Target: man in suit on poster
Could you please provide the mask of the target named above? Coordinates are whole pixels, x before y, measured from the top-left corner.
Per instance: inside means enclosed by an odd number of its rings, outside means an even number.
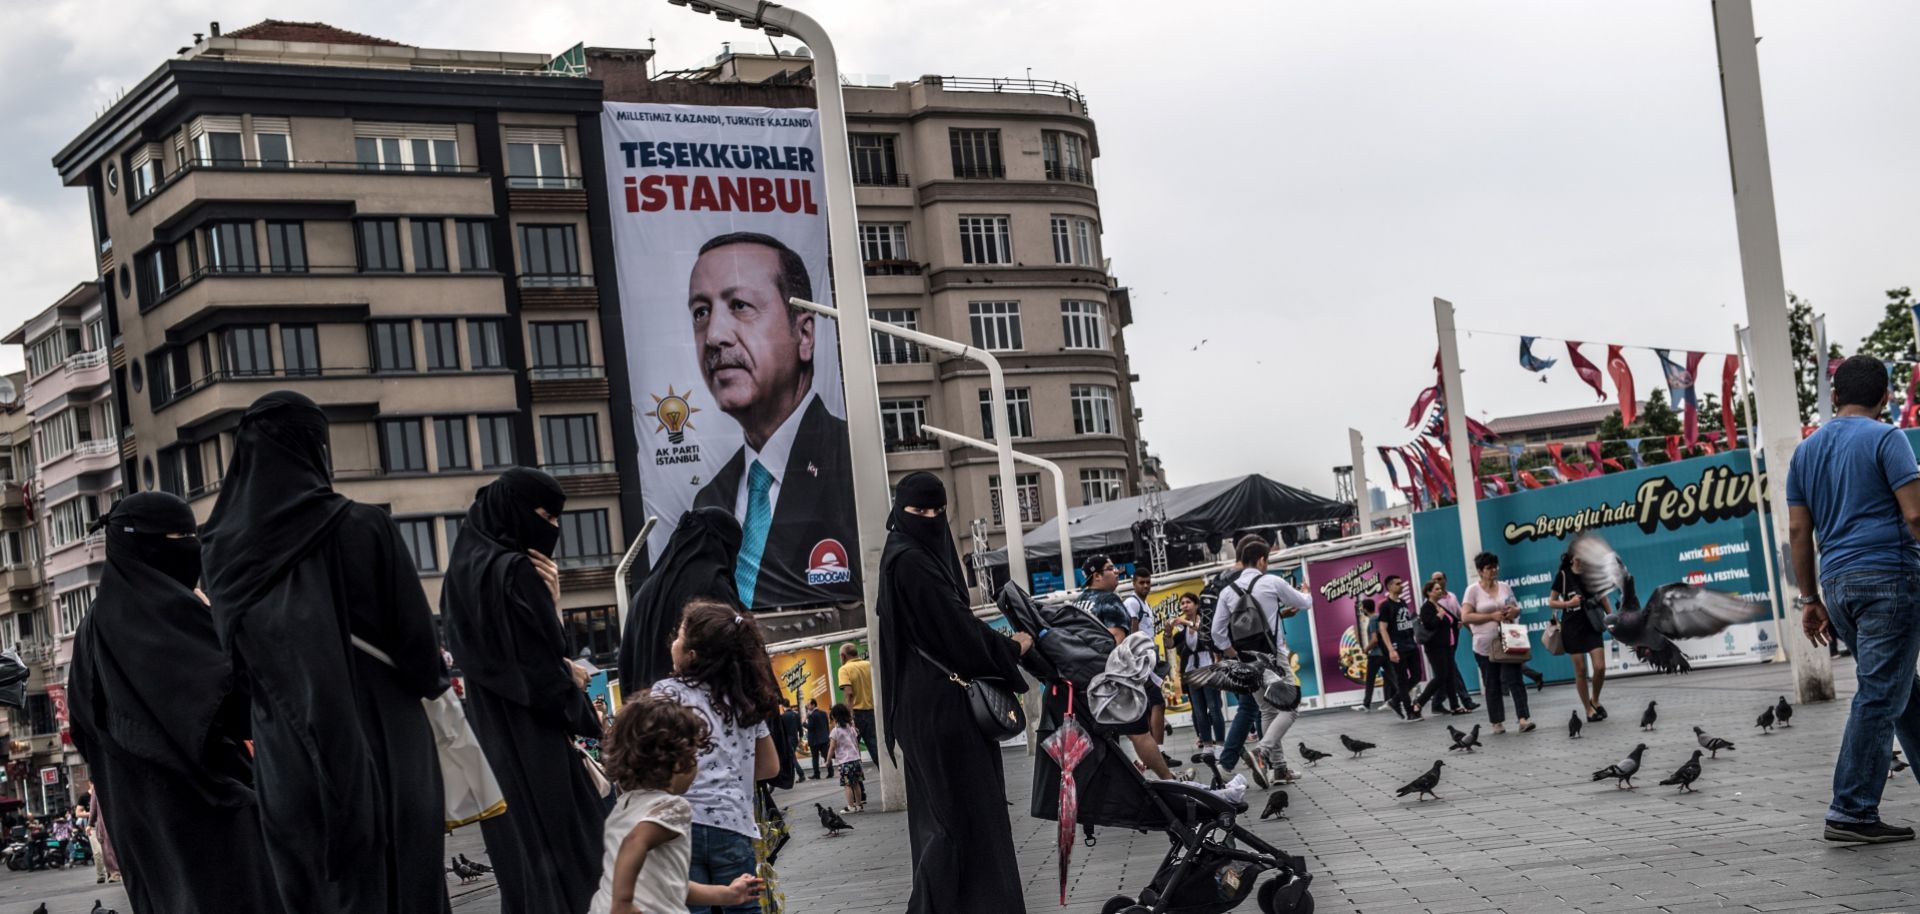
[[[737,232],[715,236],[703,245],[690,275],[688,303],[702,376],[718,407],[739,424],[746,443],[696,495],[695,507],[718,506],[740,519],[744,536],[736,564],[736,583],[742,602],[750,607],[799,606],[859,598],[853,558],[857,548],[846,422],[832,414],[813,390],[815,315],[786,305],[789,298],[811,299],[814,291],[803,258],[776,238],[761,233]]]

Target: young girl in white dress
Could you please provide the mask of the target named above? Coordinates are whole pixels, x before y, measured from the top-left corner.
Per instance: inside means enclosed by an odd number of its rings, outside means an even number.
[[[693,810],[684,796],[696,777],[698,756],[712,741],[708,725],[696,711],[671,700],[641,696],[627,703],[618,715],[603,749],[605,773],[623,791],[606,821],[601,882],[588,914],[689,914],[689,906],[729,906],[754,902],[760,893],[760,878],[743,874],[724,887],[689,882]]]

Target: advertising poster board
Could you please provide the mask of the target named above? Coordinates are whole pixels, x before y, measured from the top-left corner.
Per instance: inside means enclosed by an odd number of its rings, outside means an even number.
[[[830,681],[826,648],[812,647],[774,655],[771,662],[783,697],[805,712],[809,699],[818,701],[821,710],[829,710],[836,700]]]
[[[1358,628],[1360,600],[1371,598],[1377,601],[1385,595],[1385,580],[1392,575],[1409,581],[1412,577],[1411,559],[1404,541],[1329,557],[1310,559],[1305,567],[1313,601],[1314,649],[1321,685],[1326,695],[1325,706],[1334,707],[1360,703],[1365,693],[1365,658],[1363,633]],[[1410,584],[1403,592],[1403,598],[1411,600],[1413,589]],[[1377,690],[1385,684],[1376,682]]]

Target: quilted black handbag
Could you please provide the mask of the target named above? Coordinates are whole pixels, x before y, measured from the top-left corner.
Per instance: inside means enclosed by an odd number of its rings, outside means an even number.
[[[915,650],[926,660],[964,690],[970,713],[976,726],[987,739],[996,743],[1023,733],[1026,728],[1025,711],[1015,693],[997,680],[976,679],[970,681],[960,677],[917,645]]]

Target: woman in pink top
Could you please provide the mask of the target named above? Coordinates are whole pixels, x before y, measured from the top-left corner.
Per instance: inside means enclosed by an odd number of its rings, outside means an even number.
[[[1528,732],[1536,728],[1530,719],[1520,663],[1492,663],[1488,656],[1501,622],[1512,622],[1519,618],[1520,610],[1511,588],[1499,578],[1499,560],[1492,552],[1482,552],[1473,560],[1479,578],[1462,595],[1462,619],[1472,631],[1472,650],[1475,656],[1494,734],[1504,733],[1505,709],[1502,692],[1512,696],[1519,732]]]

